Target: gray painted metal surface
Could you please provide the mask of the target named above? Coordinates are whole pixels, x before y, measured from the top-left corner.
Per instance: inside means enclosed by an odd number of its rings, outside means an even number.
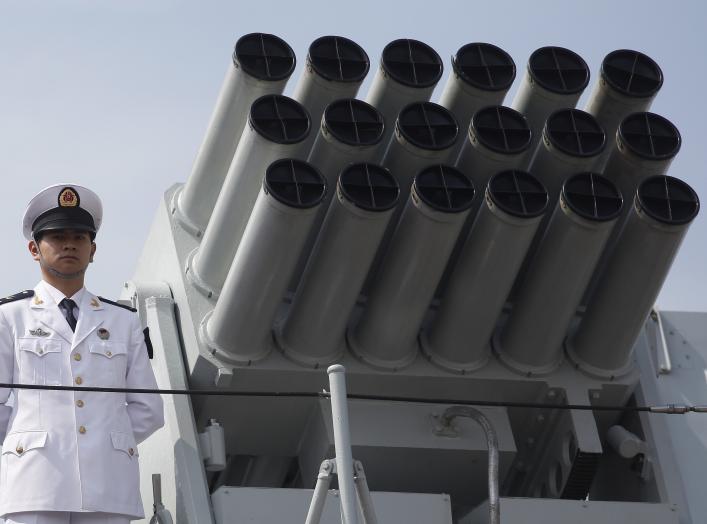
[[[353,291],[365,270],[350,271],[320,250],[306,253],[328,274],[337,275],[347,306],[324,299],[338,296],[333,288],[309,286],[308,315],[316,315],[317,307],[341,310],[321,316],[336,319],[336,333],[325,341],[314,335],[312,352],[345,366],[352,454],[363,466],[378,520],[385,523],[462,524],[485,522],[488,475],[484,433],[470,421],[455,420],[456,435],[439,435],[434,431],[444,410],[463,401],[534,402],[534,408],[483,408],[499,435],[500,509],[501,523],[627,522],[701,524],[707,509],[702,479],[707,468],[707,420],[702,414],[678,415],[558,409],[558,405],[575,404],[599,406],[662,405],[677,402],[707,405],[705,313],[656,312],[640,327],[625,374],[611,377],[590,375],[564,357],[561,341],[581,323],[585,309],[576,305],[575,280],[565,281],[571,260],[586,266],[601,246],[584,242],[587,224],[568,229],[552,255],[563,260],[536,290],[530,318],[548,319],[521,330],[518,352],[553,362],[543,376],[511,369],[495,353],[486,353],[480,330],[462,336],[471,340],[454,355],[463,363],[479,360],[478,366],[447,369],[426,358],[417,336],[428,331],[443,306],[429,289],[449,261],[457,224],[447,224],[432,212],[427,250],[410,241],[408,248],[391,252],[401,272],[432,264],[435,271],[422,272],[419,280],[398,274],[390,296],[404,297],[379,310],[382,337],[369,341],[371,353],[386,356],[386,346],[405,341],[405,367],[380,368],[358,358],[347,345],[342,328],[355,326],[375,301],[374,296]],[[166,190],[132,281],[126,284],[122,298],[133,301],[156,346],[153,365],[160,387],[222,390],[227,387],[246,393],[296,391],[313,393],[327,388],[327,375],[315,361],[294,359],[276,344],[271,332],[298,307],[287,272],[301,261],[297,247],[313,236],[313,226],[297,222],[296,212],[271,221],[249,213],[247,221],[264,226],[238,257],[251,271],[247,287],[224,287],[220,297],[202,292],[184,271],[203,240],[180,222],[176,203],[180,185]],[[151,475],[162,475],[162,503],[177,524],[304,522],[322,461],[335,456],[330,400],[312,397],[172,396],[165,398],[167,425],[140,446],[143,500],[149,520],[152,506]],[[492,285],[499,269],[521,254],[526,235],[473,234],[468,237],[478,253],[497,253],[498,263],[479,264],[473,279],[481,285],[470,293],[469,325],[482,321],[481,312],[493,303],[498,319],[483,321],[499,331],[522,306],[498,298],[508,283]],[[198,438],[214,418],[224,430],[225,469],[208,467]],[[200,334],[219,298],[232,303],[221,321],[230,351],[216,352]],[[636,436],[638,453],[630,459],[616,452],[608,440],[609,430],[618,426]],[[335,146],[318,152],[320,165],[344,167],[349,157]],[[341,522],[336,490],[327,495],[322,522]],[[548,348],[531,334],[540,328],[553,333],[552,359],[546,359]],[[379,229],[362,227],[355,236],[368,236],[366,250],[373,249]],[[570,290],[573,298],[554,310],[546,299]],[[333,247],[340,245],[338,226],[328,233]],[[248,332],[258,332],[257,342],[242,343]],[[262,311],[263,300],[269,303],[268,314],[249,316]],[[290,187],[296,193],[307,188],[296,183]],[[545,100],[538,100],[538,111],[546,111]],[[343,246],[330,251],[346,257]],[[250,352],[260,358],[236,358]],[[368,399],[351,399],[352,395],[369,395]],[[352,254],[348,264],[359,264]]]

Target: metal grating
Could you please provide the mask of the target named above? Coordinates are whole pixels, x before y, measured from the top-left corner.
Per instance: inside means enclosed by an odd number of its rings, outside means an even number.
[[[408,105],[401,111],[396,124],[396,128],[405,139],[420,148],[431,150],[441,150],[449,148],[455,143],[458,133],[458,124],[452,113],[442,106],[429,102],[417,102]]]
[[[542,183],[535,177],[528,172],[516,170],[508,170],[496,174],[490,179],[488,187],[488,194],[495,205],[510,215],[525,218],[532,218],[542,215],[546,211],[548,203],[548,194]]]
[[[327,189],[325,180],[316,168],[305,162],[294,159],[282,159],[274,162],[267,168],[263,184],[265,192],[271,195],[279,201],[288,206],[298,208],[310,208],[319,204],[325,195]]]
[[[576,455],[573,461],[571,469],[561,494],[561,499],[576,500],[584,500],[588,495],[598,467],[601,454],[584,452],[579,451]]]
[[[509,89],[516,76],[516,66],[511,56],[501,48],[487,43],[469,43],[460,48],[452,60],[452,65],[455,73],[467,83],[482,90],[493,91],[499,91]]]
[[[409,39],[399,39],[389,43],[383,50],[381,64],[385,72],[398,82],[409,87],[423,88],[435,85],[441,77],[443,70],[442,60],[434,49],[420,41]]]
[[[243,36],[237,41],[233,55],[234,65],[241,68],[250,75],[260,80],[275,81],[288,78],[294,70],[296,62],[294,51],[285,41],[274,35],[262,33],[252,33]]]
[[[617,50],[608,54],[602,62],[601,69],[602,78],[614,89],[630,97],[650,97],[656,94],[663,84],[663,74],[657,63],[645,54],[630,50]]]
[[[249,122],[260,135],[273,142],[284,144],[296,143],[305,139],[308,135],[310,127],[310,120],[307,110],[295,100],[281,95],[266,95],[256,100],[251,107]]]
[[[413,183],[415,192],[424,202],[435,210],[450,213],[459,212],[469,208],[472,204],[475,193],[473,185],[470,179],[455,168],[444,165],[434,165],[426,168],[416,176]]]
[[[327,80],[343,82],[359,82],[363,80],[368,72],[370,64],[368,55],[358,44],[351,40],[340,36],[325,36],[317,39],[310,45],[308,57],[308,61],[316,73]]]

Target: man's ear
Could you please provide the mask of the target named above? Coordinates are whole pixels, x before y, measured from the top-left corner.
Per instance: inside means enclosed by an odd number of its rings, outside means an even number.
[[[92,242],[90,258],[89,257],[89,262],[93,262],[95,253],[96,251],[96,243],[94,242]]]
[[[30,240],[28,244],[28,249],[33,259],[33,260],[38,261],[40,260],[40,253],[38,245],[36,241],[34,240]]]

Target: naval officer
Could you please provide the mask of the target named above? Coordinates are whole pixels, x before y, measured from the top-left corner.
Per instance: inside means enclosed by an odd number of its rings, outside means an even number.
[[[156,382],[149,363],[145,337],[135,310],[94,295],[84,287],[85,272],[96,251],[95,236],[101,224],[102,206],[99,197],[87,188],[73,184],[59,184],[43,190],[30,201],[23,218],[23,230],[31,256],[39,264],[42,280],[34,289],[0,300],[0,383],[10,383],[88,387],[156,388]],[[18,389],[14,390],[14,407],[6,405],[10,390],[0,388],[0,440],[2,444],[0,467],[0,516],[6,518],[6,524],[125,524],[144,515],[139,489],[138,444],[163,425],[163,407],[160,395],[153,394]]]

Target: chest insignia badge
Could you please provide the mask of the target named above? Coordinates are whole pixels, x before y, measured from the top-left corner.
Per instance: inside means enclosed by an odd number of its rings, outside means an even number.
[[[90,303],[92,307],[96,308],[100,307],[100,303],[99,302],[96,298],[92,298]]]
[[[107,340],[110,338],[110,334],[108,330],[104,328],[98,328],[97,333],[98,337],[103,340]]]
[[[29,334],[32,336],[43,337],[49,336],[51,334],[39,328],[33,330],[29,330]]]

